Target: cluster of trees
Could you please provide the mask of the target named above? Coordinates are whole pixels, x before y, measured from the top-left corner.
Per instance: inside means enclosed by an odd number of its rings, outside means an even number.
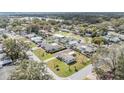
[[[92,39],[92,43],[94,43],[98,45],[105,44],[105,39],[101,37],[95,37]]]
[[[0,20],[0,28],[6,28],[8,26],[9,20],[10,19],[1,17]]]
[[[16,65],[16,69],[12,72],[9,78],[9,79],[16,80],[23,80],[21,79],[26,80],[46,80],[53,79],[51,75],[49,75],[47,71],[46,64],[42,63],[44,62],[39,63],[32,61],[29,60],[27,54],[26,54],[28,50],[29,52],[30,46],[28,44],[22,41],[15,39],[11,39],[7,38],[9,39],[5,39],[4,44],[4,49],[6,53],[13,61],[14,65]]]
[[[19,61],[18,65],[15,70],[11,75],[9,78],[9,79],[14,80],[50,80],[54,78],[50,75],[49,74],[47,71],[46,66],[43,62],[39,63],[33,61],[25,60],[24,60],[20,62]]]
[[[94,64],[93,62],[94,68],[94,69],[97,75],[97,79],[106,80],[111,80],[109,79],[114,80],[124,80],[124,48],[119,48],[121,49],[112,48],[114,49],[109,50],[111,49],[107,50],[109,49],[100,49],[100,50],[96,56],[95,54],[95,60],[93,57]],[[103,66],[105,67],[102,67]]]
[[[27,58],[26,53],[30,48],[28,44],[22,41],[14,39],[8,39],[10,38],[6,39],[5,39],[3,43],[5,48],[4,49],[4,50],[9,57],[14,61],[12,62],[16,62],[18,60],[26,59]]]

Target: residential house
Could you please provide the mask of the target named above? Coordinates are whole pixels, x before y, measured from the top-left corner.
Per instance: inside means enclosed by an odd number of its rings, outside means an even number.
[[[52,43],[42,42],[41,45],[42,48],[46,50],[46,52],[53,53],[63,49],[65,48],[61,46],[56,43]]]
[[[79,45],[77,48],[78,51],[85,55],[89,57],[92,56],[93,53],[96,52],[97,48],[95,46],[91,45]]]
[[[70,64],[75,62],[76,60],[76,58],[74,56],[66,54],[62,54],[57,56],[58,59],[63,61],[67,64]]]
[[[42,42],[43,38],[39,36],[35,36],[37,37],[32,37],[31,39],[33,42],[37,44]]]

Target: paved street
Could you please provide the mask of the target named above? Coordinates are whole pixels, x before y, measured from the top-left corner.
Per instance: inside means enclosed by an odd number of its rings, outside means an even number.
[[[88,75],[92,73],[92,68],[93,70],[92,64],[89,65],[79,71],[68,77],[69,78],[73,80],[81,80],[87,76]]]

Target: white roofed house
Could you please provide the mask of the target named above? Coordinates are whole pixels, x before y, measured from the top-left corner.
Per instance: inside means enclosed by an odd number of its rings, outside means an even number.
[[[32,37],[31,39],[33,42],[39,44],[37,43],[41,43],[43,38],[39,36],[35,36],[37,37]]]

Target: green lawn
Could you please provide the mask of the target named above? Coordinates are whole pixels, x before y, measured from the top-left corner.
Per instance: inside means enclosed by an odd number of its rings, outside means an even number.
[[[65,32],[59,32],[61,31],[57,32],[57,34],[60,34],[64,36],[71,36],[71,33]]]
[[[28,42],[30,47],[33,48],[38,46],[36,44],[32,42]]]
[[[39,49],[33,50],[33,52],[39,59],[44,60],[48,59],[52,57],[54,57],[50,54],[45,52],[46,51],[41,48],[37,48]]]
[[[88,61],[88,57],[87,59],[84,55],[77,53],[76,56],[76,63],[69,65],[68,65],[65,63],[57,59],[53,59],[52,61],[48,62],[48,67],[55,73],[59,76],[64,77],[70,76],[71,75],[76,72],[75,70],[75,66],[77,71],[79,71],[82,67],[83,69],[86,65],[90,64],[90,61]],[[60,70],[58,71],[57,72],[57,68]],[[57,67],[55,66],[59,66]],[[69,68],[70,66],[70,70]]]
[[[92,38],[90,37],[84,37],[85,43],[90,44],[92,42]]]

